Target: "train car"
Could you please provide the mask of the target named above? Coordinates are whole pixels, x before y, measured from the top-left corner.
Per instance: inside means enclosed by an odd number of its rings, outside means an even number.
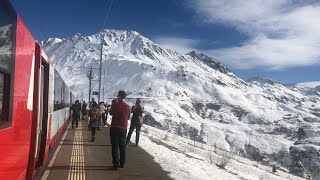
[[[23,179],[33,179],[35,172],[41,167],[48,163],[48,156],[49,152],[67,127],[70,117],[70,106],[74,97],[72,93],[39,45],[38,45],[30,32],[9,2],[9,0],[1,0],[0,3],[0,148],[0,179],[12,180]]]

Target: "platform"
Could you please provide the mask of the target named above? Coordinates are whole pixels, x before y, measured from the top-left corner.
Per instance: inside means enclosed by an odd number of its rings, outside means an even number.
[[[110,127],[101,127],[101,131],[96,131],[96,138],[95,142],[90,142],[91,138],[91,133],[88,129],[85,122],[83,120],[79,122],[79,127],[75,129],[68,128],[57,149],[54,156],[46,169],[41,179],[44,180],[124,180],[128,179],[132,180],[136,179],[149,180],[163,180],[172,179],[168,176],[168,172],[163,171],[159,164],[155,162],[153,157],[140,147],[136,147],[132,143],[127,146],[127,160],[124,168],[119,168],[118,171],[114,171],[112,167],[112,163],[111,146],[109,133]]]

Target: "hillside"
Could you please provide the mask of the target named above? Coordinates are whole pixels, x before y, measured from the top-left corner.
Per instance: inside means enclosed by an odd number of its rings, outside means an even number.
[[[246,81],[239,78],[215,59],[204,54],[193,51],[187,54],[181,54],[172,50],[164,48],[154,43],[137,32],[133,31],[109,30],[107,29],[94,35],[88,36],[82,36],[78,34],[66,39],[51,38],[42,42],[42,47],[53,61],[61,75],[72,89],[87,100],[88,88],[89,83],[86,75],[90,67],[99,68],[101,38],[103,41],[103,74],[102,78],[105,90],[104,98],[108,101],[115,96],[118,90],[126,90],[129,94],[129,101],[131,105],[136,97],[142,97],[147,112],[146,119],[146,124],[189,139],[228,150],[255,161],[268,165],[275,165],[284,170],[303,177],[311,176],[315,178],[319,178],[320,162],[320,135],[320,103],[319,88],[309,86],[308,90],[282,84],[278,82],[256,78]],[[98,91],[98,84],[95,80],[92,87],[94,91]],[[98,71],[94,71],[96,81],[98,78]]]

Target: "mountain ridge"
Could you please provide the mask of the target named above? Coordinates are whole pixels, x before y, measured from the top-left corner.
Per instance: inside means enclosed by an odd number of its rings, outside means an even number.
[[[184,137],[228,150],[239,147],[239,153],[248,158],[269,164],[273,163],[297,175],[304,177],[312,175],[319,166],[317,138],[316,134],[319,133],[320,115],[316,114],[320,106],[320,97],[316,94],[308,94],[304,91],[276,83],[270,84],[247,82],[239,78],[215,59],[204,54],[193,51],[185,55],[158,45],[138,33],[112,30],[105,30],[94,35],[73,37],[59,40],[43,41],[42,46],[68,84],[79,94],[83,91],[85,97],[87,96],[88,82],[86,78],[87,70],[82,68],[98,67],[100,56],[101,39],[103,39],[103,52],[104,56],[102,64],[106,73],[102,78],[107,80],[103,83],[106,97],[115,97],[118,90],[127,90],[129,97],[145,97],[146,124]],[[94,81],[92,90],[97,90],[97,85]],[[309,156],[315,157],[314,161],[307,160]],[[94,72],[96,81],[98,72]],[[302,166],[297,165],[297,161],[301,162]]]

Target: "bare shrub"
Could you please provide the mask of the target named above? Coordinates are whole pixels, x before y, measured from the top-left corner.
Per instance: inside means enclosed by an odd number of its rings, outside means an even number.
[[[219,161],[216,165],[220,168],[225,169],[226,166],[235,155],[238,154],[240,148],[240,144],[235,142],[234,140],[231,144],[235,145],[230,149],[232,150],[228,151],[223,151],[220,153],[221,157]]]
[[[169,134],[166,134],[164,138],[163,139],[164,141],[168,141],[169,139]]]
[[[219,168],[224,169],[225,169],[226,165],[231,162],[230,161],[234,156],[234,154],[228,151],[225,151],[220,154],[221,156],[221,157],[218,163],[216,164]]]

